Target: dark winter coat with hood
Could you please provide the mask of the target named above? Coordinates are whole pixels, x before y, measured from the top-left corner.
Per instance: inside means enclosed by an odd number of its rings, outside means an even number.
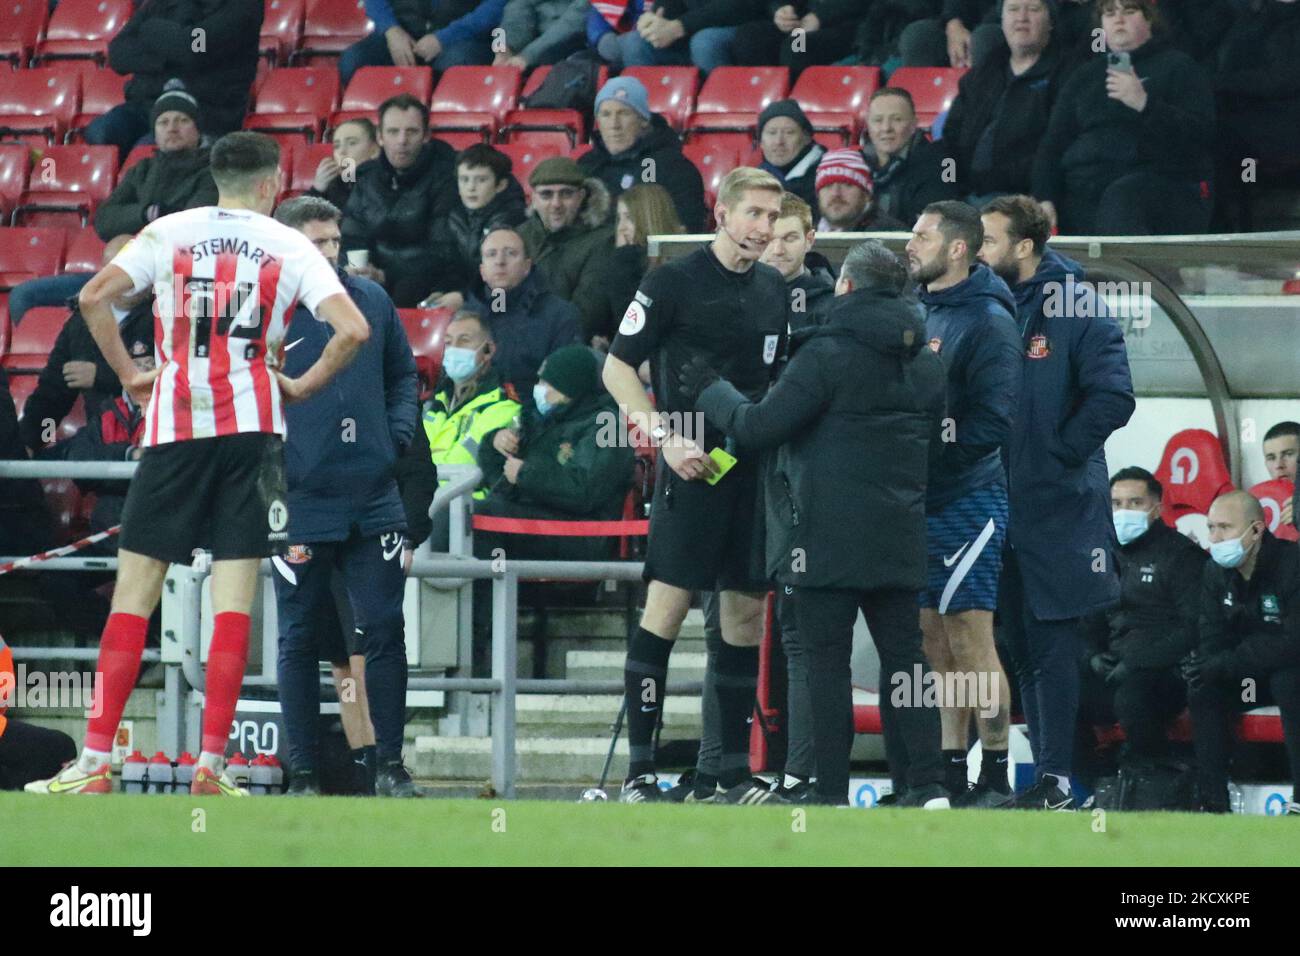
[[[505,189],[480,209],[470,210],[457,198],[443,224],[448,240],[448,255],[452,257],[443,268],[450,284],[436,291],[464,291],[478,283],[479,277],[480,249],[483,239],[491,231],[502,228],[516,228],[525,220],[526,210],[524,192],[516,179],[510,175]]]
[[[925,577],[925,504],[928,458],[939,433],[944,403],[943,365],[925,345],[925,329],[915,306],[893,293],[865,289],[835,299],[825,325],[798,332],[793,357],[771,390],[760,402],[753,403],[723,379],[702,390],[695,408],[746,448],[779,448],[766,487],[767,572],[780,584],[804,587],[865,589],[922,587]]]

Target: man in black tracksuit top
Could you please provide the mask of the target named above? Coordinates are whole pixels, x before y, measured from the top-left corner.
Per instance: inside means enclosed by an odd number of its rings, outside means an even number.
[[[714,426],[697,427],[698,418],[671,385],[672,372],[700,356],[752,399],[760,398],[768,387],[787,327],[787,290],[779,272],[757,261],[772,237],[783,190],[771,174],[741,166],[724,178],[715,211],[719,231],[710,245],[649,272],[628,307],[603,369],[604,383],[628,417],[662,448],[653,501],[644,575],[649,582],[642,624],[630,639],[625,672],[631,766],[621,796],[626,803],[660,799],[651,740],[662,704],[668,658],[694,591],[720,590],[721,645],[716,668],[722,749],[718,782],[728,802],[762,803],[772,798],[763,782],[751,780],[748,765],[749,723],[756,686],[765,589],[754,535],[761,458],[758,451],[731,443]],[[705,479],[717,473],[709,454],[719,446],[734,455],[738,463],[712,486]],[[659,411],[653,409],[636,372],[648,359]]]
[[[1294,543],[1280,541],[1267,531],[1264,511],[1256,498],[1243,491],[1229,491],[1215,500],[1207,515],[1211,548],[1202,579],[1198,651],[1185,665],[1202,808],[1223,813],[1228,810],[1227,781],[1234,740],[1234,718],[1243,711],[1272,704],[1280,710],[1285,745],[1295,788],[1285,813],[1300,814],[1296,799],[1300,791],[1300,551]]]
[[[780,585],[791,586],[799,640],[808,659],[807,676],[817,774],[816,802],[846,804],[853,729],[850,661],[854,620],[861,608],[881,655],[882,709],[890,710],[908,769],[908,790],[902,805],[945,807],[938,712],[912,696],[925,686],[928,668],[922,648],[916,598],[926,574],[925,486],[931,442],[938,443],[945,396],[943,363],[925,345],[925,328],[915,306],[902,298],[908,271],[881,243],[871,241],[849,251],[825,324],[796,334],[792,358],[768,396],[756,403],[716,376],[699,357],[684,370],[682,389],[709,418],[748,447],[779,449],[766,487],[767,571]]]
[[[1114,523],[1120,545],[1117,557],[1122,599],[1117,607],[1084,615],[1080,627],[1086,645],[1080,710],[1086,724],[1119,722],[1127,741],[1127,758],[1151,762],[1168,753],[1167,729],[1186,705],[1186,689],[1177,665],[1196,645],[1201,579],[1207,555],[1197,544],[1160,520],[1162,485],[1146,470],[1130,466],[1113,475],[1110,485]]]
[[[418,795],[402,762],[407,670],[402,609],[407,561],[404,533],[409,525],[394,475],[418,430],[418,379],[410,347],[392,301],[374,281],[343,274],[344,287],[371,326],[371,338],[352,363],[315,397],[286,407],[285,465],[288,488],[290,551],[274,560],[280,635],[278,673],[294,778],[301,777],[299,790],[313,793],[319,702],[317,635],[336,638],[339,626],[330,617],[332,579],[341,570],[360,648],[365,657],[365,684],[375,739],[378,794],[396,796]],[[279,206],[276,219],[305,233],[337,268],[340,212],[328,202],[314,197],[300,197]],[[330,341],[330,328],[299,309],[286,332],[284,374],[293,375],[310,366]]]

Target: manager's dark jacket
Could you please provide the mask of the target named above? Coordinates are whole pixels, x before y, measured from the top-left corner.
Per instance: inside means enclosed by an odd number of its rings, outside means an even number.
[[[1012,289],[1024,346],[1019,404],[1006,449],[1010,510],[1008,542],[1017,553],[1029,606],[1038,620],[1066,620],[1114,605],[1121,595],[1115,554],[1119,551],[1112,518],[1104,441],[1127,422],[1136,406],[1122,331],[1084,281],[1083,267],[1048,248],[1034,276]]]
[[[364,537],[410,528],[395,477],[419,428],[418,378],[409,343],[391,300],[379,285],[367,279],[340,274],[345,289],[370,326],[371,336],[352,361],[312,398],[285,406],[287,436],[284,451],[290,518],[289,535],[294,544],[347,540],[355,527]],[[299,306],[287,331],[284,373],[292,378],[303,374],[320,357],[334,331]],[[436,486],[436,478],[428,486],[425,514]],[[431,463],[425,439],[423,458]]]
[[[702,390],[695,408],[746,448],[780,448],[767,480],[767,571],[778,583],[803,587],[857,589],[920,589],[925,579],[925,497],[928,453],[939,432],[945,397],[944,370],[941,361],[925,346],[925,327],[916,308],[894,293],[864,290],[836,298],[824,325],[797,334],[793,358],[768,394],[755,404],[723,379]]]

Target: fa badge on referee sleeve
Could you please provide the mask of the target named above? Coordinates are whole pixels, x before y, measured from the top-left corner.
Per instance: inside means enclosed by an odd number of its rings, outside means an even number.
[[[763,352],[763,363],[770,366],[774,361],[776,356],[780,338],[779,334],[771,334],[765,336]]]

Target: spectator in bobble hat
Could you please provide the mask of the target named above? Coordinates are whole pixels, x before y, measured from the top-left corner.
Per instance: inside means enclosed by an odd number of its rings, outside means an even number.
[[[813,126],[797,102],[791,98],[770,103],[760,114],[757,128],[759,145],[764,158],[759,167],[775,176],[787,190],[814,207],[816,203],[816,177],[819,164],[827,150],[813,140]]]
[[[861,152],[852,147],[826,151],[818,166],[815,179],[817,203],[821,216],[817,232],[906,231],[903,223],[880,212],[873,201],[873,182],[871,173]]]
[[[661,116],[650,112],[646,88],[633,77],[615,77],[602,87],[595,99],[595,122],[597,129],[592,138],[593,148],[578,159],[578,164],[587,176],[596,177],[604,183],[612,199],[639,182],[656,182],[669,191],[680,219],[690,233],[703,231],[706,212],[702,179],[697,169],[683,154],[681,140]]]

